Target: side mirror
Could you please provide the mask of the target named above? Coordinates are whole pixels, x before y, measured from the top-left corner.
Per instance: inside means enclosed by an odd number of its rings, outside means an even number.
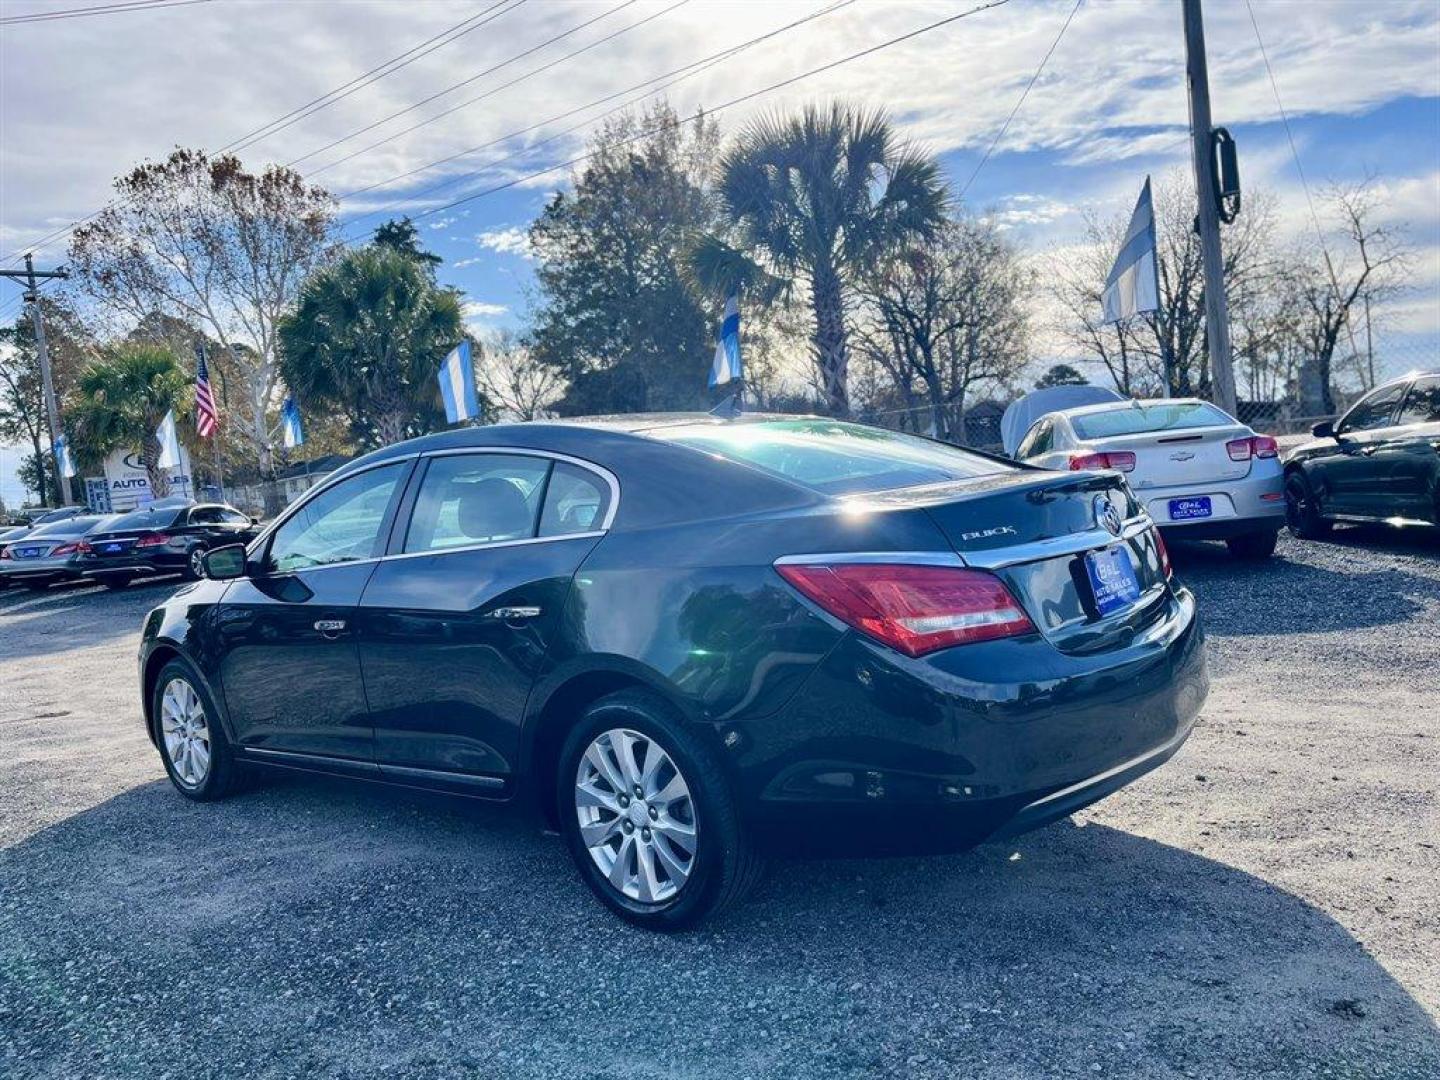
[[[233,544],[215,548],[207,552],[203,559],[205,575],[210,580],[231,580],[246,577],[246,547],[240,544]]]
[[[261,519],[257,516],[252,515],[249,519],[252,525],[258,525],[261,523]]]
[[[1319,438],[1335,438],[1336,434],[1333,421],[1326,420],[1314,425],[1311,432],[1314,437]]]

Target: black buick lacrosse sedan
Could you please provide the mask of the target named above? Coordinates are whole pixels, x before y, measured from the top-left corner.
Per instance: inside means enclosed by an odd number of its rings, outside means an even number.
[[[192,800],[225,796],[256,766],[321,771],[530,805],[562,833],[587,884],[617,914],[654,928],[689,925],[742,896],[766,855],[799,847],[851,854],[953,850],[1048,823],[1104,796],[1171,757],[1187,736],[1208,687],[1194,596],[1172,579],[1163,541],[1116,472],[1048,472],[881,429],[812,418],[753,415],[723,421],[709,416],[640,416],[456,430],[383,449],[340,469],[250,543],[210,550],[202,579],[148,614],[139,658],[146,724],[174,786]]]

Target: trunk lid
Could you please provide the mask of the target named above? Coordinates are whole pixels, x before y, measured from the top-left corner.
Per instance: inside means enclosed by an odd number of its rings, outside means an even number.
[[[1152,525],[1118,473],[1081,471],[1070,473],[1027,470],[851,497],[857,509],[924,509],[966,564],[998,574],[1044,636],[1064,651],[1087,652],[1124,646],[1163,613],[1162,599],[1168,592]],[[1104,592],[1111,559],[1122,559],[1134,576],[1134,596],[1117,605]]]
[[[1227,442],[1252,435],[1249,428],[1236,424],[1210,427],[1173,430],[1107,438],[1088,443],[1095,451],[1130,452],[1135,455],[1135,468],[1125,476],[1133,488],[1189,486],[1242,479],[1249,474],[1251,460],[1235,461],[1230,458],[1226,446]]]

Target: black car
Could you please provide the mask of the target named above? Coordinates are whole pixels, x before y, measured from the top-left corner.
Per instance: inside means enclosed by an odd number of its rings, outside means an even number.
[[[204,581],[184,589],[145,618],[139,663],[146,725],[176,788],[200,801],[229,793],[249,766],[279,766],[418,786],[533,807],[563,833],[584,879],[611,909],[642,925],[686,925],[741,895],[766,854],[798,847],[856,853],[957,849],[1045,824],[1110,793],[1174,755],[1188,734],[1209,687],[1194,596],[1173,580],[1160,535],[1116,472],[1051,472],[888,431],[816,418],[655,416],[471,428],[422,438],[372,453],[338,471],[248,545],[210,551]]]
[[[144,507],[119,517],[105,529],[87,537],[75,565],[83,575],[112,589],[123,588],[137,577],[179,573],[193,579],[201,576],[203,556],[210,548],[252,540],[260,531],[256,522],[237,509],[221,504]]]
[[[1361,399],[1337,421],[1315,425],[1314,440],[1296,448],[1286,462],[1285,489],[1288,527],[1295,536],[1308,539],[1323,537],[1338,522],[1440,526],[1440,373],[1412,374],[1380,386]]]

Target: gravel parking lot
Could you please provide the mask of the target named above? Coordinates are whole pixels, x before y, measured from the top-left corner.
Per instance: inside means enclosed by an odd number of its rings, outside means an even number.
[[[1209,631],[1214,687],[1200,728],[1171,764],[1074,819],[1012,842],[942,859],[781,863],[744,908],[699,932],[664,938],[625,928],[590,899],[558,841],[485,807],[327,780],[277,779],[223,805],[195,806],[173,793],[139,724],[133,660],[141,615],[172,586],[0,593],[0,1074],[9,1077],[770,1077],[1311,1076],[1440,1077],[1440,547],[1383,533],[1343,532],[1330,544],[1283,543],[1271,565],[1240,566],[1217,546],[1175,551],[1178,571],[1198,592]]]

